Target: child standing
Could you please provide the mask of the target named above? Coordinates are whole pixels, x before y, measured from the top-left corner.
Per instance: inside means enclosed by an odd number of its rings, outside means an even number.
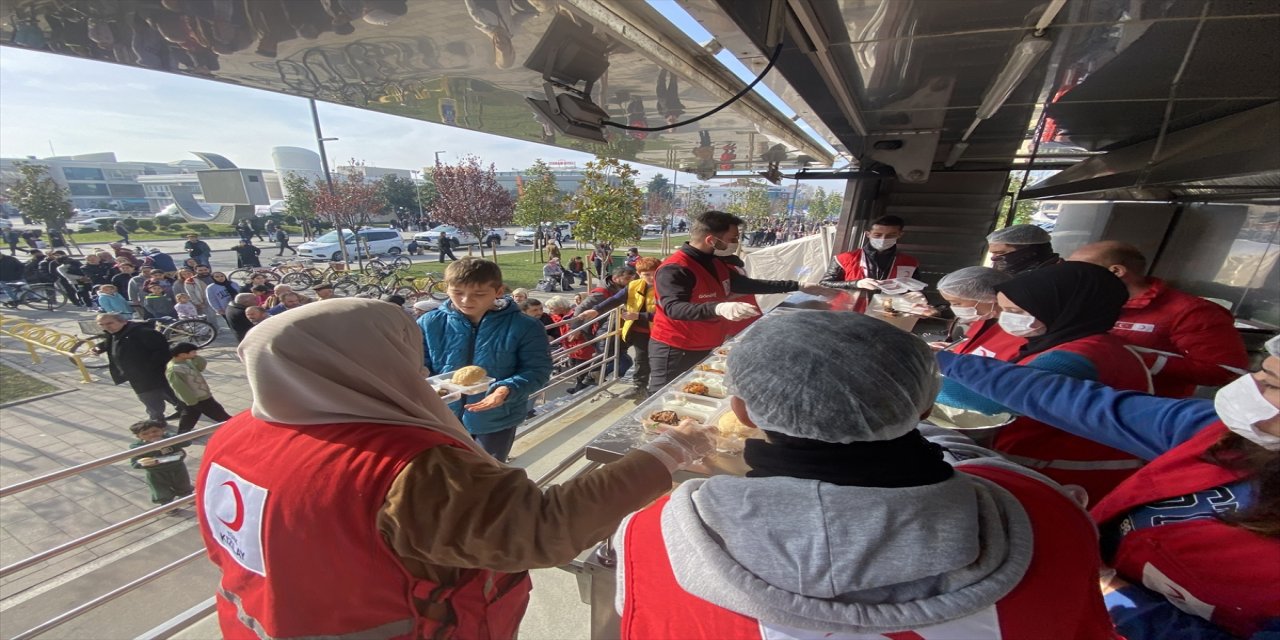
[[[148,285],[148,293],[141,303],[149,318],[174,318],[177,314],[173,300],[161,284],[153,282]]]
[[[109,284],[103,284],[98,287],[97,292],[97,302],[102,311],[108,313],[117,313],[126,318],[133,316],[133,310],[128,300],[120,294],[116,286]]]
[[[503,273],[495,262],[467,257],[451,263],[444,274],[449,299],[438,308],[423,315],[417,322],[424,332],[425,365],[434,374],[448,373],[469,365],[481,366],[494,379],[485,393],[468,396],[450,406],[476,441],[497,460],[505,462],[510,452],[518,426],[526,417],[528,396],[548,382],[552,367],[546,334],[541,322],[524,314],[510,298],[503,296]]]
[[[213,397],[211,390],[202,373],[208,362],[198,355],[198,347],[192,343],[182,342],[170,347],[171,360],[166,367],[166,377],[171,388],[184,405],[179,420],[178,433],[185,433],[193,429],[200,417],[204,415],[219,422],[232,418]]]
[[[160,505],[167,504],[175,499],[191,494],[193,489],[185,461],[186,453],[182,450],[190,443],[184,442],[131,458],[133,468],[144,469],[146,473],[146,481],[151,493],[151,502]],[[130,430],[138,439],[129,448],[137,448],[175,435],[166,431],[164,422],[154,420],[144,420],[131,425]]]
[[[196,307],[191,301],[190,297],[184,293],[178,293],[175,297],[176,303],[174,306],[178,319],[189,319],[198,317],[198,311]]]

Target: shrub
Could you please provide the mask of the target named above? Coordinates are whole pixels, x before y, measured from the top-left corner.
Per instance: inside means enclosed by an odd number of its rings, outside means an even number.
[[[144,219],[138,221],[138,227],[143,230],[150,232],[154,232],[156,230],[157,226],[155,221],[150,219]]]
[[[165,230],[170,231],[178,231],[182,229],[182,224],[176,223],[169,223],[162,225]]]
[[[192,223],[185,226],[192,232],[204,234],[205,233],[210,233],[211,229],[210,229],[209,225],[202,223]]]
[[[171,225],[179,224],[183,222],[182,218],[177,216],[163,215],[156,215],[154,218],[155,224],[161,227],[167,227]]]
[[[137,231],[139,224],[139,220],[132,218],[123,218],[123,221],[126,228],[131,232]]]
[[[112,231],[114,227],[114,223],[105,221],[99,221],[97,224],[97,231],[102,232],[107,232]]]
[[[291,226],[295,226],[299,225],[299,220],[295,217],[297,216],[287,215],[283,218],[284,224]]]

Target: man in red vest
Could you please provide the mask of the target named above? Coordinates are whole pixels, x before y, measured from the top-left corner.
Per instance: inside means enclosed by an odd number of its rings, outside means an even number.
[[[794,280],[757,280],[735,271],[717,257],[735,255],[738,250],[741,219],[725,212],[707,211],[693,218],[689,241],[664,261],[655,274],[657,309],[651,328],[650,362],[651,366],[650,388],[659,388],[692,367],[725,341],[731,326],[728,322],[746,320],[759,314],[759,309],[748,302],[730,302],[735,295],[783,293],[799,290],[815,295],[828,295],[831,289],[815,285],[802,286]]]
[[[1082,508],[1055,483],[977,446],[966,437],[918,422],[928,414],[940,379],[935,359],[924,342],[883,322],[860,314],[807,312],[763,318],[727,356],[732,412],[746,425],[762,429],[765,439],[748,439],[742,456],[752,470],[743,478],[722,475],[684,482],[669,496],[625,519],[615,537],[622,638],[702,640],[829,638],[1114,638],[1098,586],[1099,545],[1092,523]]]
[[[821,284],[828,287],[850,291],[856,294],[854,311],[864,312],[871,293],[860,293],[880,291],[880,281],[903,277],[912,277],[919,266],[919,260],[898,250],[898,242],[904,236],[905,221],[900,217],[889,215],[876,219],[864,234],[864,240],[860,248],[839,254],[834,258],[831,266],[823,278]]]
[[[1197,386],[1220,386],[1237,377],[1249,365],[1244,345],[1230,312],[1217,304],[1172,288],[1162,279],[1146,276],[1147,260],[1137,247],[1116,241],[1103,241],[1082,246],[1068,258],[1072,261],[1088,262],[1111,270],[1126,286],[1130,295],[1111,334],[1135,346],[1162,353],[1143,353],[1144,361],[1153,375],[1154,393],[1159,396],[1179,398],[1191,396]]]

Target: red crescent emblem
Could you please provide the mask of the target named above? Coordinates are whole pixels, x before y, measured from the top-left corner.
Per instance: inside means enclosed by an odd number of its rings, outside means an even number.
[[[899,632],[894,632],[883,634],[885,638],[892,640],[924,640],[923,636],[913,631],[903,631]]]
[[[231,481],[225,481],[221,486],[227,486],[231,489],[235,502],[235,518],[230,522],[218,518],[219,521],[226,526],[233,532],[238,532],[244,524],[245,508],[241,493],[237,485]]]

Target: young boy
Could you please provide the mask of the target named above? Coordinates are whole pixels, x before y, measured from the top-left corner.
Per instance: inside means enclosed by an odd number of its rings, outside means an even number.
[[[213,397],[211,390],[202,373],[207,365],[206,360],[198,355],[198,348],[193,343],[181,342],[170,347],[171,360],[166,367],[166,377],[171,388],[185,406],[182,411],[179,420],[178,433],[185,433],[193,429],[202,414],[218,422],[232,418]]]
[[[187,454],[183,450],[190,442],[185,442],[133,457],[131,461],[132,467],[145,470],[147,484],[150,489],[152,502],[159,505],[167,504],[175,499],[191,494],[193,490],[189,474],[184,461]],[[166,431],[164,422],[154,420],[144,420],[131,425],[130,430],[138,439],[129,448],[137,448],[175,435]]]
[[[187,319],[199,317],[198,311],[196,307],[191,301],[190,297],[184,293],[178,293],[175,297],[176,303],[174,307],[179,319]]]
[[[177,312],[174,306],[174,301],[166,292],[162,285],[153,282],[148,285],[148,293],[144,299],[142,305],[148,317],[157,318],[173,318],[177,316]]]
[[[522,313],[516,304],[503,295],[502,273],[497,263],[469,257],[450,263],[444,275],[449,299],[438,308],[423,315],[417,322],[424,332],[425,365],[434,374],[448,373],[469,365],[481,366],[493,380],[485,393],[468,396],[450,406],[479,444],[499,461],[507,461],[518,425],[526,418],[528,395],[544,386],[550,378],[552,366],[547,340],[542,323]]]
[[[128,300],[120,294],[116,286],[109,284],[103,284],[98,287],[97,292],[97,302],[102,311],[108,313],[117,313],[126,318],[133,316],[133,310]]]

